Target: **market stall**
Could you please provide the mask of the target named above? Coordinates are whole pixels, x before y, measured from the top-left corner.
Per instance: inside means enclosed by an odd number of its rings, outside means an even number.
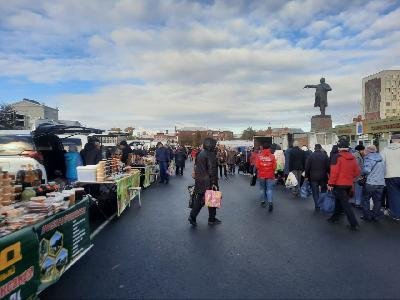
[[[27,187],[22,188],[11,183],[16,179],[11,177],[6,173],[0,173],[1,206],[0,211],[0,299],[20,299],[35,298],[36,294],[57,281],[67,269],[91,248],[89,221],[89,198],[83,194],[82,188],[61,191],[55,184],[47,186]]]
[[[140,171],[129,167],[123,168],[120,163],[118,157],[113,157],[108,160],[104,160],[94,166],[86,166],[78,167],[78,181],[76,184],[80,186],[97,186],[108,191],[108,198],[117,202],[117,215],[118,218],[135,197],[138,197],[140,207],[141,205],[141,201],[140,194],[141,190],[140,185]]]
[[[134,156],[133,155],[131,164],[132,168],[139,170],[140,170],[141,173],[141,177],[140,186],[144,188],[147,188],[157,180],[159,172],[158,169],[157,165],[155,164],[155,160],[154,156],[150,156],[140,157]]]

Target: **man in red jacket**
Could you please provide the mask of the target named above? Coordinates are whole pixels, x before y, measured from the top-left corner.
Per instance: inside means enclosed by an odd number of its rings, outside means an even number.
[[[345,139],[341,139],[338,144],[339,150],[339,154],[334,158],[332,162],[330,176],[328,184],[328,189],[334,193],[335,199],[335,213],[327,220],[332,223],[337,223],[340,217],[341,212],[344,211],[350,224],[348,228],[353,231],[358,231],[359,225],[351,208],[349,201],[349,195],[355,178],[360,175],[360,168],[359,168],[355,158],[352,154],[348,152],[349,146],[349,142]]]
[[[262,191],[262,199],[261,204],[264,208],[266,205],[265,199],[269,200],[268,201],[269,207],[269,212],[272,212],[273,208],[273,202],[272,204],[273,194],[273,189],[275,182],[275,170],[277,166],[276,160],[274,155],[270,151],[268,147],[262,151],[256,158],[257,177],[258,177],[260,183],[260,187]]]

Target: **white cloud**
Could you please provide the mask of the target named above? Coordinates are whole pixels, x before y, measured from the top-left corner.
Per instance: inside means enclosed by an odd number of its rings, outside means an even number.
[[[282,125],[308,127],[310,116],[318,112],[312,107],[314,91],[302,89],[305,84],[317,83],[320,76],[325,76],[334,89],[329,96],[329,111],[339,123],[349,117],[345,114],[357,114],[359,109],[361,78],[383,68],[398,68],[400,55],[399,30],[399,10],[393,1],[352,1],[340,0],[330,3],[315,0],[277,1],[218,0],[209,2],[180,0],[175,1],[139,0],[86,1],[72,0],[35,1],[17,0],[9,3],[0,2],[0,75],[4,78],[25,78],[29,83],[61,84],[67,81],[92,81],[99,87],[87,92],[74,93],[67,91],[51,96],[50,100],[60,106],[63,118],[78,119],[100,127],[123,126],[128,123],[137,126],[160,128],[174,123],[239,128],[251,125],[263,126],[270,122],[278,126]]]

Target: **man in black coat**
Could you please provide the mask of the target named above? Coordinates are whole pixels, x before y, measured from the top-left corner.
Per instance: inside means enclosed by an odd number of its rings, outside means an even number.
[[[97,141],[93,139],[88,141],[88,142],[81,151],[80,153],[83,160],[83,164],[86,165],[95,165],[99,163],[102,159],[102,155],[101,151],[97,145]]]
[[[318,205],[319,194],[321,188],[321,193],[327,193],[327,187],[328,177],[330,166],[330,161],[326,153],[322,150],[322,146],[319,144],[315,144],[315,152],[310,155],[306,161],[305,172],[305,178],[308,178],[310,182],[313,197],[315,205],[315,210],[319,212],[320,208]]]
[[[205,204],[205,191],[213,189],[218,190],[218,168],[216,154],[216,140],[210,138],[206,138],[203,143],[203,150],[197,155],[195,165],[195,190],[194,188],[195,197],[192,210],[188,219],[191,225],[197,226],[196,218],[202,208]],[[216,207],[209,207],[209,215],[208,224],[210,225],[219,224],[222,222],[216,218]]]
[[[300,195],[299,194],[299,190],[300,190],[302,174],[305,169],[305,152],[301,149],[299,148],[299,144],[296,140],[293,144],[293,148],[290,150],[289,165],[289,171],[293,173],[298,181],[298,185],[294,188],[293,193],[296,196]]]
[[[179,175],[183,176],[183,170],[185,167],[185,161],[187,157],[185,152],[183,148],[182,147],[178,147],[175,152],[175,157],[176,173],[177,177]]]

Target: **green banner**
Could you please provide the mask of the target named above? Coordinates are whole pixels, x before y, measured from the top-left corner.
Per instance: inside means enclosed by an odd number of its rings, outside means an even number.
[[[29,228],[22,229],[12,234],[5,236],[0,239],[0,299],[8,299],[12,300],[23,299],[35,299],[39,282],[39,271],[37,264],[39,257],[38,249],[39,245],[37,237],[32,227],[27,227]]]
[[[66,269],[73,263],[76,258],[90,247],[89,207],[89,200],[85,199],[67,210],[59,213],[47,219],[43,222],[34,227],[38,236],[39,244],[39,260],[40,283],[39,290],[42,290],[57,281]]]
[[[139,187],[140,185],[140,172],[135,172],[135,173],[129,176],[127,176],[116,181],[117,189],[117,216],[119,217],[126,208],[128,205],[129,207],[130,202],[138,193],[138,191],[132,192],[131,193],[129,189],[133,187]]]

